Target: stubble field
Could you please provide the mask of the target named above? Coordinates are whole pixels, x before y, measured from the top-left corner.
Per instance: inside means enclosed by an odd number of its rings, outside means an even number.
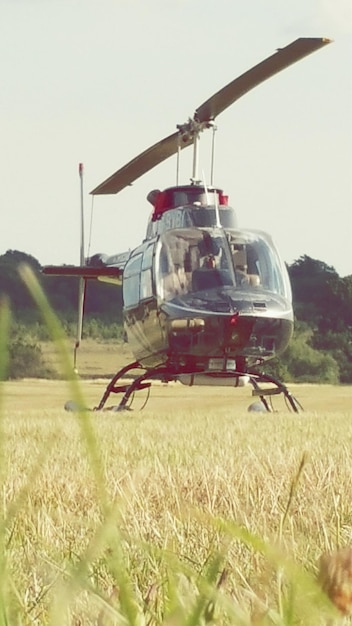
[[[154,386],[148,406],[142,411],[67,414],[62,407],[72,393],[81,394],[89,406],[95,406],[104,390],[106,380],[82,381],[79,391],[66,382],[30,380],[2,383],[1,457],[2,497],[0,607],[2,624],[98,624],[166,624],[174,626],[186,624],[322,624],[338,615],[316,586],[317,560],[321,554],[352,543],[352,474],[352,388],[304,385],[291,387],[307,411],[299,415],[289,413],[282,402],[275,400],[277,412],[269,414],[246,412],[251,400],[250,389],[186,388],[179,384]]]

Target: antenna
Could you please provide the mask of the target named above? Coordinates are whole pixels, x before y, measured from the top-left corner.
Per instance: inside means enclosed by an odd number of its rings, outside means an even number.
[[[85,265],[84,248],[84,211],[83,188],[83,174],[84,170],[83,163],[79,163],[80,190],[80,204],[81,226],[81,233],[80,256],[80,265]]]
[[[82,276],[79,281],[78,306],[78,312],[77,327],[76,340],[74,348],[74,372],[77,373],[77,351],[80,345],[83,327],[83,317],[85,293],[86,281]],[[82,163],[79,163],[80,191],[80,212],[81,220],[80,253],[80,266],[85,266],[84,243],[84,204],[83,195],[84,197],[83,188],[83,173],[84,169]]]
[[[215,193],[215,206],[216,224],[217,228],[223,229],[221,222],[220,217],[219,204],[219,200],[218,193]]]
[[[221,222],[220,218],[218,193],[217,192],[214,194],[215,198],[215,212],[216,222],[215,226],[218,228],[223,228]],[[208,206],[209,204],[209,196],[208,187],[206,183],[205,175],[204,170],[202,171],[203,175],[203,183],[206,195],[206,199]]]
[[[181,149],[180,142],[180,133],[178,136],[178,140],[177,157],[176,176],[176,184],[178,187],[179,183],[179,179],[180,161],[180,153]]]
[[[202,170],[203,180],[204,190],[205,188],[206,200],[208,206],[209,204],[209,198],[208,187],[206,181],[205,174],[204,170]]]
[[[198,175],[199,153],[199,133],[197,129],[195,129],[193,140],[193,161],[192,178],[192,182],[196,184],[198,183]]]
[[[211,186],[215,185],[214,184],[214,171],[215,151],[215,134],[217,130],[217,126],[215,124],[213,120],[212,123],[212,134],[211,155],[211,174],[210,178]]]

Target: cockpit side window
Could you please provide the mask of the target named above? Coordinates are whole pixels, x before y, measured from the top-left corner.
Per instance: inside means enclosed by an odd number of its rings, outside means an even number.
[[[140,284],[140,299],[143,300],[153,297],[152,272],[152,268],[153,258],[155,246],[155,242],[152,242],[145,250],[143,255],[141,271]]]
[[[190,289],[190,273],[188,270],[188,259],[189,249],[186,241],[182,238],[172,236],[164,238],[160,252],[159,265],[159,269],[161,281],[160,287],[161,291],[161,296],[166,300],[186,294]]]
[[[289,296],[289,288],[286,279],[286,271],[271,241],[267,240],[264,234],[251,233],[238,231],[238,234],[232,233],[228,235],[231,252],[235,271],[237,284],[242,287],[255,287],[262,290],[267,291],[285,296]]]
[[[142,254],[140,253],[131,257],[127,263],[124,271],[123,282],[123,292],[124,306],[129,307],[137,305],[139,301],[140,291],[140,278],[142,262]]]

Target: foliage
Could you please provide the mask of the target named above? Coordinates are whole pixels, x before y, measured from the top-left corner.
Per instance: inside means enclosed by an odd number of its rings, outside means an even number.
[[[124,335],[124,330],[122,325],[112,321],[108,322],[107,320],[101,319],[94,317],[86,316],[88,317],[84,320],[83,333],[83,338],[90,338],[103,341],[110,340],[122,340]]]
[[[283,359],[289,373],[290,380],[297,382],[315,382],[335,384],[339,381],[339,370],[338,365],[334,358],[330,354],[316,350],[309,345],[312,334],[311,330],[299,333],[296,333],[295,337],[285,352]]]
[[[334,331],[339,332],[344,331],[348,326],[352,326],[352,276],[340,278],[333,267],[329,266],[322,262],[305,255],[296,260],[288,269],[291,281],[296,314],[299,320],[307,321],[310,326],[322,332]]]
[[[328,352],[328,354],[334,358],[338,365],[339,371],[339,380],[343,383],[348,383],[352,382],[352,330],[351,328],[341,332],[328,331],[324,333],[315,332],[311,340],[311,345],[316,349],[320,351],[323,350]]]
[[[324,350],[319,350],[312,347],[311,343],[314,332],[307,323],[297,321],[295,327],[294,335],[288,347],[281,357],[277,357],[262,366],[262,370],[271,375],[285,382],[315,382],[335,384],[339,381],[339,375],[340,373],[338,364],[331,353]]]
[[[29,255],[18,251],[8,250],[4,255],[0,256],[0,296],[5,296],[9,299],[12,310],[19,316],[25,311],[34,311],[33,302],[29,293],[19,275],[17,270],[20,264],[26,262],[38,276],[40,268],[38,261]],[[35,316],[39,317],[38,311]]]
[[[307,361],[307,380],[314,379],[321,367],[322,381],[330,378],[334,379],[336,370],[332,360],[336,363],[340,382],[352,382],[352,276],[340,278],[333,267],[305,255],[296,261],[288,268],[292,285],[295,309],[298,320],[305,321],[311,330],[310,336],[306,338],[306,354],[302,346],[295,346],[294,342],[283,358],[285,363],[287,357],[291,360],[291,373],[295,376],[302,370],[303,362]],[[322,357],[320,367],[318,358],[311,352],[311,348],[320,353]],[[292,362],[295,358],[299,360],[295,366]]]
[[[39,322],[41,318],[38,310],[19,274],[19,268],[24,264],[28,265],[32,270],[39,284],[43,287],[54,310],[65,319],[73,319],[77,312],[78,300],[78,279],[74,277],[52,276],[43,275],[38,261],[31,256],[19,251],[8,250],[5,254],[0,256],[0,295],[5,295],[9,298],[16,320],[28,323]],[[107,321],[122,324],[122,292],[121,287],[96,281],[88,281],[85,300],[85,313],[94,317],[100,316]]]
[[[44,360],[42,351],[40,347],[26,332],[24,333],[17,329],[10,334],[8,349],[8,364],[6,378],[15,379],[28,377],[35,378],[50,378],[54,376],[53,370],[47,366]]]

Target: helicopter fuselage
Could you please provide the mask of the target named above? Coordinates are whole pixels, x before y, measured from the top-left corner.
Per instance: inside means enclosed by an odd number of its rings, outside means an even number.
[[[245,372],[247,367],[267,360],[281,353],[286,348],[292,334],[293,318],[290,286],[286,270],[269,236],[261,232],[238,229],[235,211],[226,204],[217,204],[218,199],[224,198],[221,191],[190,186],[167,189],[169,199],[176,190],[180,199],[189,191],[199,196],[193,203],[169,207],[156,213],[155,207],[148,225],[147,236],[143,243],[131,252],[123,270],[124,321],[129,343],[136,360],[146,368],[167,364],[173,372],[229,372],[233,370]],[[215,204],[205,204],[205,199],[214,200],[215,193]]]

